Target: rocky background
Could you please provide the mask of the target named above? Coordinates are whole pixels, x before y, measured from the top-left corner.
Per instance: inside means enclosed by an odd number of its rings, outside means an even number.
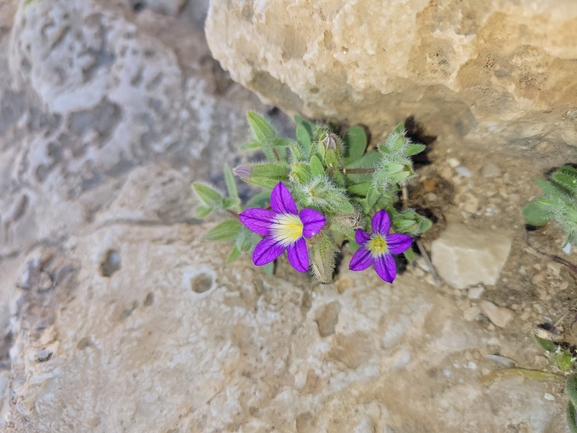
[[[145,0],[8,0],[0,3],[0,426],[6,432],[296,432],[303,433],[524,432],[566,432],[564,380],[530,338],[535,324],[560,320],[575,300],[575,282],[565,269],[528,249],[519,208],[539,191],[532,180],[550,168],[575,159],[577,103],[575,69],[576,6],[571,1],[461,4],[455,1],[389,3],[384,14],[381,1],[316,2],[314,6],[289,1]],[[371,272],[349,273],[347,248],[334,284],[320,285],[306,275],[297,275],[281,258],[275,276],[268,276],[245,256],[226,266],[228,247],[199,241],[214,222],[194,220],[191,180],[205,179],[223,185],[221,167],[247,158],[237,151],[247,134],[246,110],[269,112],[282,129],[291,126],[286,117],[267,103],[315,117],[369,125],[375,139],[411,114],[435,137],[429,159],[411,188],[411,200],[433,210],[439,222],[425,243],[443,281],[438,285],[421,259],[389,286]],[[543,245],[559,255],[563,235],[551,226],[542,234]],[[229,77],[257,92],[264,102]],[[575,251],[563,257],[577,262]]]

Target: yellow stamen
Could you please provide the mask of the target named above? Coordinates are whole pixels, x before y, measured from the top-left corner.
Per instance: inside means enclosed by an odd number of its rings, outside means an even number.
[[[297,215],[287,214],[279,214],[272,226],[272,235],[274,239],[282,245],[286,246],[296,241],[302,236],[303,228],[303,224]]]
[[[367,241],[366,247],[371,253],[373,257],[379,257],[387,252],[388,248],[386,241],[381,234],[373,234],[368,242]]]

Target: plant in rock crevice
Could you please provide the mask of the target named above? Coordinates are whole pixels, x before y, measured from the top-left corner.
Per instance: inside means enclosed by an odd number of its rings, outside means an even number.
[[[241,149],[249,151],[262,151],[267,161],[239,166],[232,170],[226,165],[225,177],[228,193],[227,198],[215,188],[201,183],[192,183],[200,202],[196,210],[197,218],[204,218],[215,211],[229,216],[206,234],[204,239],[233,242],[234,246],[229,257],[230,262],[243,253],[253,253],[253,262],[257,265],[264,265],[267,272],[272,272],[273,261],[286,249],[290,265],[300,272],[310,269],[321,282],[331,281],[334,272],[336,254],[346,241],[353,251],[363,251],[365,255],[361,265],[352,263],[351,270],[361,270],[375,263],[375,269],[381,278],[390,282],[395,279],[396,269],[392,255],[403,253],[412,260],[411,238],[425,232],[431,225],[431,221],[410,209],[400,211],[396,208],[400,186],[415,174],[411,157],[426,149],[424,145],[413,143],[406,137],[402,124],[382,143],[372,150],[367,149],[367,138],[363,127],[353,125],[341,138],[329,126],[313,123],[296,115],[296,140],[282,137],[270,122],[253,112],[248,112],[247,117],[254,136]],[[241,203],[234,180],[234,174],[245,182],[265,189],[245,203]],[[378,213],[381,220],[390,222],[375,229],[374,219]],[[372,235],[366,233],[373,221]],[[387,267],[380,266],[386,256]],[[388,234],[391,227],[395,234]]]
[[[542,188],[544,194],[527,204],[523,209],[523,214],[526,220],[530,225],[537,226],[543,225],[550,221],[555,221],[564,232],[566,236],[565,245],[570,244],[577,245],[577,170],[566,164],[552,173],[549,182],[539,179],[535,182]],[[542,329],[538,328],[542,336],[534,335],[536,342],[547,352],[551,365],[558,370],[568,375],[566,389],[569,400],[567,408],[567,419],[569,430],[573,433],[577,433],[577,380],[576,349],[564,342],[554,339],[544,338]],[[558,256],[549,254],[545,254],[554,260],[567,266],[570,271],[577,273],[577,268],[572,264]]]

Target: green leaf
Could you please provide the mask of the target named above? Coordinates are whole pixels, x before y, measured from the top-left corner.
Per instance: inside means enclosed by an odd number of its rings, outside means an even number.
[[[249,183],[256,185],[261,186],[268,189],[271,189],[278,184],[279,180],[277,179],[273,179],[266,177],[251,176],[250,178],[245,181]]]
[[[367,139],[366,134],[364,130],[361,126],[352,126],[346,133],[343,138],[344,143],[346,148],[346,153],[345,164],[347,165],[361,158],[366,151],[367,143]]]
[[[232,170],[228,164],[224,164],[224,174],[229,198],[233,199],[238,198],[238,192],[236,182]]]
[[[257,139],[260,143],[263,151],[270,162],[274,162],[276,158],[272,149],[274,143],[281,138],[274,129],[267,121],[254,112],[250,111],[247,114],[247,119]]]
[[[245,209],[252,208],[265,208],[270,202],[270,197],[271,193],[270,191],[266,191],[258,194],[252,197],[245,205]]]
[[[309,165],[303,162],[296,162],[291,165],[290,179],[298,183],[303,184],[309,182],[312,178],[311,174],[311,170]]]
[[[242,225],[238,235],[236,238],[235,245],[238,250],[242,252],[249,252],[253,250],[256,245],[260,240],[260,236],[252,232],[246,227]]]
[[[568,166],[560,169],[553,173],[552,178],[552,182],[560,186],[560,187],[573,194],[577,193],[577,172],[573,173],[575,170]]]
[[[404,168],[405,167],[401,164],[395,163],[384,163],[381,169],[383,169],[392,174],[397,173],[403,170]]]
[[[255,138],[251,138],[248,143],[246,143],[240,146],[240,150],[244,151],[255,150],[260,149],[262,146],[259,140]]]
[[[273,261],[269,263],[263,266],[262,266],[267,275],[272,276],[274,273],[274,261]]]
[[[403,123],[399,123],[395,128],[394,133],[404,133],[405,129],[405,127]]]
[[[414,256],[414,252],[411,246],[410,248],[405,251],[404,254],[405,257],[409,262],[413,262],[415,260]]]
[[[396,173],[390,176],[390,178],[391,182],[396,183],[398,183],[410,177],[411,175],[411,173],[407,171],[401,171],[403,172]]]
[[[203,205],[198,205],[195,209],[195,218],[199,219],[203,219],[210,214],[213,210],[213,208]]]
[[[523,207],[522,212],[528,224],[535,226],[539,226],[544,224],[550,220],[551,218],[545,210],[535,202],[531,202]]]
[[[278,180],[288,180],[288,167],[282,163],[266,163],[264,164],[256,164],[253,166],[251,166],[251,170],[249,178],[254,176],[257,177],[265,177]]]
[[[577,374],[573,374],[568,377],[566,386],[567,396],[569,397],[570,401],[573,405],[577,405]]]
[[[241,202],[239,198],[225,198],[223,201],[223,209],[228,209],[237,208],[240,204]]]
[[[296,134],[297,140],[303,150],[303,154],[306,158],[310,155],[311,145],[312,144],[310,135],[306,128],[302,125],[297,125]]]
[[[357,251],[361,246],[353,239],[349,239],[349,247],[353,253]]]
[[[373,207],[376,203],[380,197],[381,194],[374,188],[370,188],[366,197],[366,198],[369,209]]]
[[[559,191],[558,190],[555,186],[548,182],[541,179],[537,179],[536,182],[541,189],[547,194],[549,194],[553,196],[553,197],[557,197],[559,195]]]
[[[196,182],[192,184],[192,186],[194,191],[202,202],[208,206],[212,208],[221,207],[223,199],[221,193],[210,187],[206,185]]]
[[[223,221],[216,226],[207,233],[202,239],[208,240],[221,241],[228,241],[232,242],[236,240],[241,228],[241,222],[237,219],[228,219]]]
[[[233,249],[229,255],[227,261],[227,263],[230,263],[236,259],[241,253],[241,251],[235,246],[234,245]]]
[[[553,342],[550,340],[544,339],[539,337],[535,335],[533,335],[534,338],[538,345],[545,350],[552,353],[555,352],[558,346]]]
[[[297,125],[302,126],[306,129],[311,137],[313,138],[315,129],[317,128],[315,124],[301,117],[302,116],[294,115],[294,120]]]
[[[426,146],[422,144],[409,144],[411,145],[407,146],[406,153],[407,156],[413,156],[420,153],[426,149]]]
[[[310,161],[311,176],[312,174],[313,178],[315,176],[324,175],[325,171],[323,166],[319,158],[315,155],[313,155]]]
[[[303,159],[303,152],[301,148],[298,144],[292,143],[288,146],[293,156],[295,161],[302,161]]]
[[[416,234],[421,234],[425,232],[430,229],[433,223],[432,222],[430,219],[422,217],[421,223],[420,223]]]
[[[415,225],[415,221],[412,219],[398,218],[394,218],[393,223],[393,225],[395,229],[395,231],[406,232],[411,226]]]
[[[365,183],[354,184],[350,186],[346,189],[349,194],[366,197],[369,191],[372,187],[372,182],[363,182]]]

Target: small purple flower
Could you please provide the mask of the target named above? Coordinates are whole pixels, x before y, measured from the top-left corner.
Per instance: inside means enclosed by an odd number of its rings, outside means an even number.
[[[295,202],[289,191],[281,181],[273,189],[271,195],[271,204],[272,210],[253,208],[243,211],[239,216],[242,223],[253,232],[265,236],[256,246],[253,255],[253,261],[255,265],[262,266],[275,260],[286,248],[289,262],[298,272],[306,272],[309,268],[309,258],[305,238],[309,238],[317,234],[323,227],[326,221],[325,217],[315,210],[306,208],[298,212]]]
[[[349,269],[353,271],[361,271],[366,269],[373,263],[376,272],[380,278],[389,283],[393,282],[397,273],[395,260],[391,254],[399,254],[404,252],[412,245],[412,237],[402,234],[389,234],[390,226],[390,220],[389,216],[385,210],[380,210],[374,216],[371,223],[373,234],[367,234],[362,229],[358,229],[355,236],[355,240],[361,247],[354,254],[349,265]]]

